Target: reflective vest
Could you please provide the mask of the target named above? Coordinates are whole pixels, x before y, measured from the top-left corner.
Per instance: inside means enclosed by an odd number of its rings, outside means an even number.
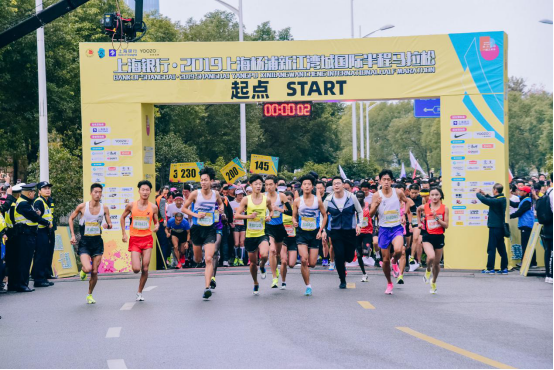
[[[1,213],[0,214],[0,233],[4,231],[6,229],[7,225],[5,220]]]
[[[11,204],[10,208],[6,213],[5,221],[7,225],[8,228],[13,228],[14,226],[14,224],[11,216],[12,212],[15,212],[15,207],[16,203],[15,202]]]
[[[37,226],[38,224],[37,222],[33,222],[17,212],[17,207],[20,203],[24,202],[28,202],[26,200],[21,197],[17,200],[15,211],[14,209],[14,220],[16,225],[19,224],[23,224],[29,226]]]
[[[43,213],[42,218],[50,222],[51,224],[53,221],[53,211],[44,200],[42,197],[38,197],[34,202],[35,205],[39,201],[43,203],[44,207],[44,215]],[[48,228],[50,227],[38,224],[38,228],[42,229],[43,228]]]

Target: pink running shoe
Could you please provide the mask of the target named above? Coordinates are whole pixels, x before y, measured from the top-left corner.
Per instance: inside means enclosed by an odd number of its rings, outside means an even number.
[[[399,269],[398,264],[394,263],[396,264],[391,264],[392,268],[392,274],[394,278],[399,278],[397,277],[401,274],[400,273]]]
[[[385,294],[387,294],[392,295],[393,293],[393,284],[391,283],[389,284],[387,284],[387,288],[385,292]]]

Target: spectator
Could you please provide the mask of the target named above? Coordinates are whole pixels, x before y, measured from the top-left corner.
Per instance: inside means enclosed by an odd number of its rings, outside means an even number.
[[[506,199],[503,193],[503,184],[496,183],[493,187],[493,196],[484,193],[480,188],[477,194],[477,198],[484,204],[490,207],[489,209],[487,225],[489,229],[489,237],[487,251],[488,257],[486,269],[482,270],[482,273],[495,274],[494,268],[495,264],[496,250],[500,254],[501,260],[501,267],[499,272],[503,274],[507,274],[508,259],[504,239],[504,227],[505,213],[507,204]]]
[[[510,219],[518,218],[518,228],[521,234],[521,241],[523,256],[525,253],[534,223],[534,216],[532,200],[530,196],[531,190],[528,186],[524,186],[518,189],[519,202],[512,202],[510,199],[510,207],[517,207],[517,209],[514,213],[510,214]],[[531,268],[536,268],[536,252],[534,251],[531,263]],[[521,263],[516,266],[520,267]]]
[[[553,226],[552,217],[553,203],[554,205],[552,187],[549,187],[546,191],[544,196],[549,203],[550,213],[546,212],[542,213],[541,204],[542,200],[538,200],[537,212],[539,220],[543,225],[541,236],[542,242],[545,249],[545,261],[546,275],[545,282],[552,284],[553,282]],[[550,177],[550,183],[552,186],[552,180],[553,176],[551,172]],[[542,216],[548,216],[546,219],[542,219]]]

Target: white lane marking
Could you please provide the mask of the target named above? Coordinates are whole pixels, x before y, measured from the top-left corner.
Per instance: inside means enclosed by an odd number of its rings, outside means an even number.
[[[107,332],[106,337],[107,338],[116,338],[120,337],[122,327],[110,327]]]
[[[111,360],[107,360],[108,368],[111,369],[127,369],[127,367],[123,359],[113,359]]]
[[[126,303],[122,306],[120,310],[131,310],[136,303],[137,302],[128,302]]]
[[[158,286],[151,286],[144,288],[143,291],[150,291],[156,288]]]

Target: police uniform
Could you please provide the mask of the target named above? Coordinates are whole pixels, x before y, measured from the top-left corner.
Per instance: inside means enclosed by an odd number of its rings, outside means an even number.
[[[9,238],[4,242],[2,249],[2,255],[0,258],[0,292],[3,292],[4,283],[2,283],[6,275],[6,271],[8,260],[8,247],[10,235],[11,231],[13,227],[9,219],[9,214],[10,208],[14,205],[17,200],[13,195],[7,194],[7,195],[2,204],[0,204],[0,230],[0,240],[3,234]],[[12,194],[16,194],[22,190],[20,189],[17,191],[12,187]],[[11,225],[8,225],[9,220]],[[3,264],[5,260],[6,264]]]
[[[15,282],[10,279],[9,286],[15,283],[15,290],[19,292],[30,292],[35,290],[28,287],[29,279],[29,273],[36,247],[38,226],[39,225],[50,227],[50,222],[38,215],[33,205],[33,200],[22,194],[17,201],[14,212],[14,226],[16,250],[17,278]],[[34,191],[36,183],[28,184],[22,186],[22,191]]]
[[[34,280],[34,287],[47,287],[55,284],[47,281],[47,279],[50,275],[50,267],[52,258],[50,256],[50,234],[53,233],[53,229],[48,226],[53,223],[53,213],[48,200],[40,195],[35,200],[33,204],[34,208],[39,214],[42,219],[48,221],[48,225],[39,224],[36,239],[36,249],[34,255],[33,266],[31,274]],[[37,191],[45,187],[52,187],[50,183],[44,181],[37,184]]]
[[[14,216],[17,199],[20,195],[21,191],[21,186],[26,184],[17,184],[12,189],[12,195],[13,199],[7,198],[12,201],[5,213],[5,219],[7,228],[6,231],[6,235],[8,238],[6,242],[6,265],[8,276],[8,291],[16,291],[19,287],[18,279],[19,281],[17,266],[17,244],[15,239],[14,222]]]

